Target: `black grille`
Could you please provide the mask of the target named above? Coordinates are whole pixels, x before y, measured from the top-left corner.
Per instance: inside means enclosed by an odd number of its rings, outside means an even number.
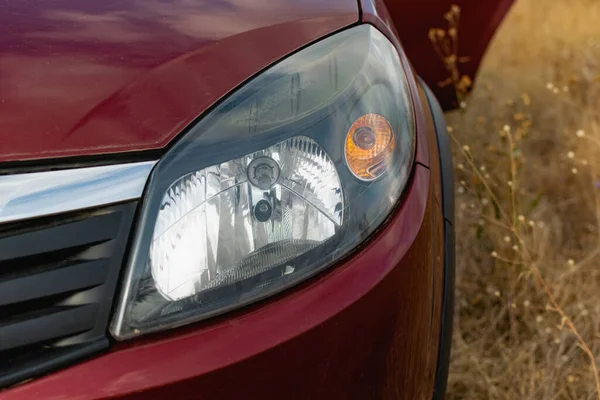
[[[49,371],[106,348],[109,344],[106,332],[117,282],[136,206],[134,202],[94,210],[31,220],[19,223],[0,225],[0,387],[7,386]]]

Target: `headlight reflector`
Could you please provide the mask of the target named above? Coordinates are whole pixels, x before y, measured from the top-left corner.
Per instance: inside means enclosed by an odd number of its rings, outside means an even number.
[[[334,235],[335,229],[342,224],[343,197],[340,181],[333,163],[321,147],[308,137],[294,137],[263,150],[186,175],[171,185],[163,198],[154,230],[148,262],[156,287],[167,300],[180,300],[217,287],[223,284],[232,284],[280,265],[281,273],[285,273],[285,261],[315,247]],[[265,179],[255,178],[264,170]]]

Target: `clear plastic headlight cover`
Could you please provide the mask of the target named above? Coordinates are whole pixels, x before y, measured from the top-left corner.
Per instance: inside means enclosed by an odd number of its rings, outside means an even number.
[[[327,38],[291,56],[265,71],[236,91],[206,115],[183,136],[156,165],[146,188],[120,300],[111,328],[112,335],[120,339],[190,323],[244,305],[280,291],[326,268],[352,251],[382,224],[396,205],[408,180],[413,161],[415,145],[414,119],[406,80],[396,49],[382,34],[369,25],[362,25]]]

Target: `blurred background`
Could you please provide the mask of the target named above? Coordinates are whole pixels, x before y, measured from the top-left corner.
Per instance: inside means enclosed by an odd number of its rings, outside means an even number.
[[[448,393],[448,399],[598,399],[600,395],[597,365],[600,361],[600,0],[517,0],[489,48],[471,95],[466,98],[462,109],[446,114],[454,141],[457,207],[457,292],[454,336]],[[460,25],[478,22],[461,20]]]

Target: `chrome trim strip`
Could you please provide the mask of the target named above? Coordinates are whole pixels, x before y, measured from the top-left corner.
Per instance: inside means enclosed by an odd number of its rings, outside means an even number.
[[[0,223],[8,222],[99,206],[139,198],[142,194],[149,175],[156,161],[61,170],[0,176]]]

